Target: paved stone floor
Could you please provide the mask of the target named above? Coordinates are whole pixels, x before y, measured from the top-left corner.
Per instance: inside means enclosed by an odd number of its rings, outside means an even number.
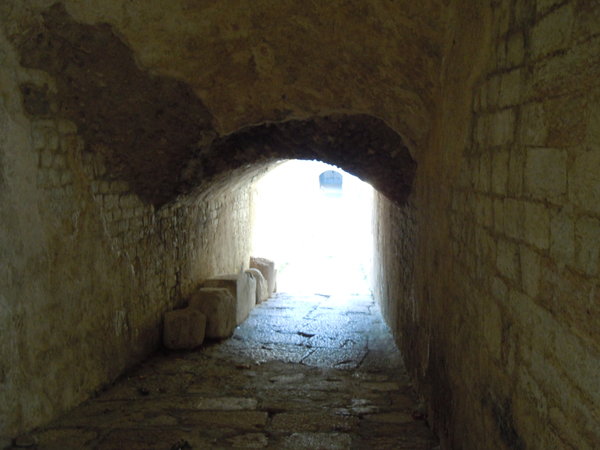
[[[244,324],[237,328],[233,337],[220,343],[208,344],[195,351],[157,354],[102,393],[33,435],[39,449],[202,449],[225,448],[386,449],[431,449],[437,446],[436,440],[419,413],[398,352],[375,304],[366,296],[329,297],[320,295],[300,296],[278,295],[258,306]]]

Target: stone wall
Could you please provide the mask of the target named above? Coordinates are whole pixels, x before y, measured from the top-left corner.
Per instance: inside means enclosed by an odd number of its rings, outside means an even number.
[[[298,157],[297,149],[314,142],[318,158],[334,163],[352,154],[345,167],[381,183],[378,211],[377,296],[403,350],[409,371],[429,405],[429,419],[446,445],[458,448],[587,448],[600,440],[598,303],[600,215],[599,208],[600,4],[582,0],[545,0],[321,2],[255,0],[250,8],[233,8],[224,2],[173,0],[166,11],[163,0],[143,2],[78,1],[24,0],[0,2],[0,248],[2,264],[0,278],[0,435],[11,435],[40,423],[91,394],[157,345],[162,311],[176,307],[199,279],[219,273],[236,271],[247,261],[252,195],[248,185],[277,145],[277,158]]]
[[[419,390],[430,402],[430,419],[442,439],[452,448],[594,448],[600,440],[600,338],[597,325],[600,319],[600,218],[597,199],[600,191],[600,3],[581,1],[520,1],[495,1],[468,11],[455,5],[449,13],[449,43],[442,93],[446,99],[458,91],[471,93],[472,105],[460,106],[471,97],[438,106],[438,118],[429,149],[431,156],[420,159],[415,198],[418,212],[415,226],[403,209],[380,203],[380,251],[386,260],[396,257],[397,263],[383,264],[381,280],[406,280],[413,285],[387,287],[378,293]],[[469,52],[470,70],[460,68]],[[413,266],[415,277],[405,276]],[[477,41],[479,48],[466,52]],[[417,241],[414,260],[411,246]],[[399,307],[385,306],[399,300]]]
[[[407,331],[405,318],[412,317],[415,311],[414,273],[416,225],[416,213],[414,205],[411,201],[406,206],[399,207],[376,191],[374,200],[373,223],[373,231],[374,243],[372,291],[375,298],[379,300],[382,314],[390,326],[396,332],[398,340],[410,339],[416,335]],[[405,344],[409,346],[418,345],[417,341]]]
[[[102,156],[85,150],[83,141],[74,123],[57,117],[52,111],[34,115],[35,105],[25,104],[19,83],[53,84],[45,75],[20,68],[9,44],[0,42],[0,279],[0,441],[42,423],[85,399],[157,347],[160,341],[162,313],[179,305],[198,282],[216,274],[236,272],[248,263],[250,243],[252,188],[251,179],[245,179],[200,197],[189,196],[158,209],[140,201],[125,182],[114,179],[107,171]]]

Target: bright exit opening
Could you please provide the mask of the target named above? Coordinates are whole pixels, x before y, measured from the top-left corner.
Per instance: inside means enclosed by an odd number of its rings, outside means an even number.
[[[275,260],[277,271],[277,288],[279,292],[328,295],[349,294],[369,294],[370,290],[373,244],[371,224],[372,218],[373,188],[366,183],[334,166],[315,161],[301,161],[295,160],[282,163],[269,172],[257,184],[257,193],[253,242],[253,254]]]

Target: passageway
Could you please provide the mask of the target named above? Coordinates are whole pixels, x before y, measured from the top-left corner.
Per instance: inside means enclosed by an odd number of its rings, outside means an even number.
[[[598,1],[566,0],[415,1],[409,0],[330,1],[260,0],[233,3],[210,0],[0,0],[0,449],[9,448],[37,429],[42,448],[163,448],[250,445],[314,447],[312,437],[329,446],[413,448],[432,446],[424,421],[413,420],[407,377],[413,382],[442,449],[600,449],[600,5]],[[320,160],[353,174],[373,186],[371,293],[401,352],[407,378],[369,298],[353,297],[344,313],[340,297],[273,298],[258,309],[230,340],[197,351],[159,355],[166,317],[179,314],[207,280],[246,274],[252,256],[278,259],[253,249],[252,234],[258,178],[283,160]],[[234,316],[245,317],[251,299]]]
[[[277,283],[280,291],[297,293],[346,294],[367,293],[371,292],[371,273],[373,262],[373,236],[372,229],[374,192],[370,185],[337,167],[317,161],[292,160],[281,163],[272,169],[256,183],[255,215],[253,230],[252,254],[266,257],[274,261],[277,271]],[[326,171],[333,171],[340,176],[341,186],[334,191],[325,189],[320,185],[319,176]]]
[[[236,329],[233,337],[222,342],[209,344],[195,351],[157,354],[102,393],[33,435],[41,448],[63,449],[68,448],[125,449],[284,448],[322,449],[370,448],[385,449],[430,449],[438,445],[418,407],[398,351],[376,305],[369,296],[329,297],[318,295],[294,296],[281,293],[255,308],[248,320]]]

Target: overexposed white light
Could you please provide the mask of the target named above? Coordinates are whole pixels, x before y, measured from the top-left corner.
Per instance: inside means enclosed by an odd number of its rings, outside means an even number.
[[[300,293],[317,293],[329,295],[346,294],[366,294],[370,292],[370,276],[372,253],[372,234],[371,225],[373,190],[371,186],[336,167],[319,162],[293,160],[281,164],[265,175],[257,184],[257,198],[255,204],[255,223],[253,241],[253,255],[273,259],[278,270],[277,283],[279,292]],[[343,174],[342,195],[334,195],[320,188],[318,175],[327,170],[335,170]]]

